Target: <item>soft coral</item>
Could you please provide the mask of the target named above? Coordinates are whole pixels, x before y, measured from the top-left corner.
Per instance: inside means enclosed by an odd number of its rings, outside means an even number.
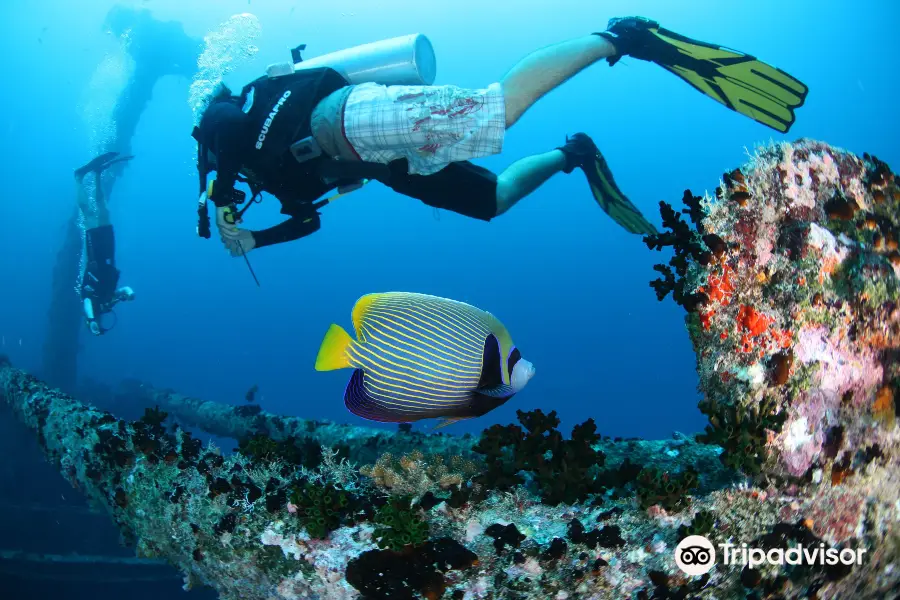
[[[505,426],[495,425],[484,431],[481,439],[473,450],[486,456],[488,467],[487,472],[479,478],[481,483],[496,489],[508,489],[523,482],[520,471],[531,472],[540,488],[543,501],[548,504],[573,503],[586,499],[589,494],[597,492],[599,487],[593,468],[604,463],[605,457],[602,452],[594,450],[592,446],[599,441],[594,420],[590,419],[573,428],[571,439],[566,440],[556,428],[560,424],[555,411],[545,414],[540,410],[525,412],[519,410],[516,415],[524,428],[514,425]]]

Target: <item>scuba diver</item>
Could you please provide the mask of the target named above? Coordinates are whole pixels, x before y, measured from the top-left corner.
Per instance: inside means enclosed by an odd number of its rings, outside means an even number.
[[[624,56],[656,63],[723,105],[780,132],[787,132],[794,121],[794,110],[803,104],[808,88],[788,74],[745,54],[684,37],[640,16],[610,20],[607,30],[540,49],[521,60],[498,82],[478,91],[449,85],[405,85],[346,74],[353,70],[313,58],[304,64],[295,48],[292,63],[270,66],[266,75],[246,85],[238,96],[222,85],[191,134],[198,141],[198,168],[200,176],[199,235],[210,238],[207,200],[214,202],[221,240],[234,257],[254,249],[303,237],[320,229],[319,209],[332,199],[316,200],[335,188],[340,192],[351,190],[368,180],[377,180],[398,192],[434,206],[486,221],[502,214],[558,172],[584,171],[596,201],[616,223],[633,234],[649,234],[657,231],[618,188],[603,157],[588,134],[574,134],[558,149],[517,161],[497,175],[468,161],[501,152],[505,133],[539,99],[588,66],[605,59],[612,66]],[[248,183],[254,200],[264,191],[278,198],[289,220],[268,229],[253,232],[239,228],[247,195],[234,188],[237,181]],[[217,171],[214,182],[206,184],[211,171]]]
[[[134,300],[134,291],[129,286],[117,287],[121,272],[115,266],[115,240],[102,183],[102,173],[114,165],[131,160],[131,156],[120,156],[115,152],[107,152],[95,158],[74,172],[77,188],[77,202],[84,219],[86,262],[80,290],[81,295],[83,315],[92,334],[99,336],[111,329],[104,327],[101,321],[103,316],[110,313],[117,303]],[[90,199],[90,190],[84,179],[89,174],[93,174],[94,204]]]

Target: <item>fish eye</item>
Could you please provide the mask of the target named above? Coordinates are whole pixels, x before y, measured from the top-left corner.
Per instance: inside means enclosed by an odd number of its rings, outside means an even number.
[[[515,365],[521,358],[521,354],[519,350],[514,347],[511,351],[508,358],[508,372],[511,374]]]

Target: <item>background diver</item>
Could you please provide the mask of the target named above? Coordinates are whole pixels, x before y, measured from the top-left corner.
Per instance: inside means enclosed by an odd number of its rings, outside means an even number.
[[[97,67],[94,76],[104,76],[124,64],[134,66],[127,81],[119,90],[112,115],[87,113],[86,128],[95,133],[103,137],[90,143],[91,155],[114,150],[126,155],[130,154],[131,143],[142,115],[152,97],[154,87],[160,78],[172,75],[189,80],[195,72],[203,40],[189,37],[179,22],[155,20],[148,9],[115,5],[107,13],[102,29],[117,38],[118,45]],[[65,235],[57,255],[48,314],[48,332],[43,349],[43,376],[56,387],[72,393],[78,388],[78,363],[80,331],[83,326],[83,302],[73,291],[81,277],[84,236],[80,223],[79,212],[76,208],[67,224]],[[104,193],[112,195],[121,162],[104,173]],[[109,89],[93,89],[87,103],[105,99]],[[100,116],[104,119],[111,118],[111,127],[107,128],[95,119]],[[131,60],[121,61],[126,55]]]
[[[121,272],[115,266],[115,245],[114,232],[110,220],[106,197],[103,192],[102,175],[104,171],[114,165],[130,160],[131,156],[120,157],[117,152],[108,152],[97,157],[74,172],[77,185],[77,202],[84,219],[86,260],[80,291],[83,315],[92,334],[101,335],[108,331],[101,323],[103,315],[110,313],[117,303],[134,300],[134,291],[129,286],[117,287]],[[86,176],[93,174],[93,186],[86,182]],[[91,191],[93,191],[94,202],[91,202]]]
[[[656,63],[723,105],[778,131],[787,132],[794,121],[794,110],[803,104],[808,88],[786,73],[745,54],[678,35],[643,17],[612,19],[606,31],[570,40],[534,52],[518,62],[500,81],[478,91],[445,85],[386,85],[370,82],[354,85],[330,67],[272,72],[250,83],[235,97],[224,85],[205,110],[192,135],[197,141],[201,197],[199,234],[210,237],[205,201],[210,198],[216,206],[216,223],[225,246],[235,257],[258,247],[293,240],[320,229],[319,210],[328,200],[315,201],[331,190],[370,178],[429,205],[487,221],[503,213],[560,171],[570,174],[576,167],[584,170],[597,203],[621,226],[633,234],[655,233],[655,229],[620,191],[595,143],[585,134],[575,134],[559,149],[519,160],[498,175],[467,161],[501,152],[505,133],[537,100],[585,68],[603,59],[613,66],[623,55]],[[247,181],[254,195],[267,191],[280,200],[289,220],[263,231],[238,229],[244,194],[234,189],[235,181]],[[217,178],[208,186],[206,176],[215,169]]]

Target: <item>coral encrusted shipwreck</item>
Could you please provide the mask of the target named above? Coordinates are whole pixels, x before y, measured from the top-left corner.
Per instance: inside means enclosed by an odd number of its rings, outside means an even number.
[[[695,348],[706,431],[657,441],[602,437],[591,419],[564,433],[555,412],[518,412],[518,424],[488,427],[480,436],[423,435],[404,427],[392,432],[271,415],[256,407],[230,407],[141,386],[131,389],[136,400],[154,408],[131,424],[55,391],[6,363],[0,364],[0,394],[20,420],[35,430],[47,455],[67,479],[107,510],[140,556],[164,558],[184,573],[186,586],[209,585],[226,600],[363,599],[553,599],[894,598],[900,588],[900,433],[895,400],[900,389],[900,251],[900,191],[887,165],[870,156],[859,157],[817,142],[802,141],[760,149],[747,164],[724,175],[714,196],[684,195],[684,210],[661,202],[664,232],[644,239],[650,248],[675,251],[652,285],[661,300],[670,294],[686,311],[687,331]],[[862,557],[855,563],[818,561],[750,566],[718,559],[707,573],[691,577],[676,566],[675,547],[687,535],[703,535],[716,545],[746,546],[774,553],[802,547]],[[186,431],[166,425],[167,412],[189,425],[239,440],[234,454],[201,444]]]

